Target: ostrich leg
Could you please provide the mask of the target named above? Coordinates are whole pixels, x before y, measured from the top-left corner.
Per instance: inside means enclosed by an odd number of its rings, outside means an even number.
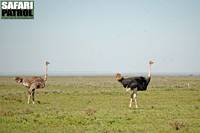
[[[30,103],[30,99],[32,96],[32,103],[34,104],[35,88],[36,90],[37,88],[37,82],[33,83],[32,84],[28,90],[28,104]]]
[[[133,107],[132,106],[133,98],[134,100],[136,109],[137,107],[138,109],[137,101],[137,97],[136,99],[137,93],[137,88],[136,88],[132,91],[129,104],[129,108]]]
[[[32,103],[35,104],[35,90],[33,90],[32,93]]]
[[[133,97],[134,92],[132,92],[131,95],[129,104],[129,108],[131,108],[132,107]]]
[[[33,93],[28,90],[28,99],[27,103],[29,104],[30,102],[30,98],[32,94],[30,93]]]
[[[135,107],[138,108],[137,101],[137,97],[136,99],[137,93],[135,93],[133,94],[135,105]]]

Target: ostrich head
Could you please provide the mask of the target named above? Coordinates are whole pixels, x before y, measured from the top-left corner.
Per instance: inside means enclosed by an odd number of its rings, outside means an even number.
[[[115,76],[116,80],[118,80],[118,81],[122,79],[122,77],[120,73],[117,73]]]
[[[15,77],[14,80],[18,83],[20,84],[21,82],[22,84],[23,78],[19,77]]]
[[[155,63],[155,60],[150,60],[149,63],[151,65]]]
[[[50,64],[47,60],[45,63],[45,65],[49,65]]]

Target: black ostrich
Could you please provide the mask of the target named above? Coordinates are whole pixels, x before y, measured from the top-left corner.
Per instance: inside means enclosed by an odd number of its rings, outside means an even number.
[[[123,86],[123,87],[127,89],[127,91],[131,90],[132,91],[130,99],[129,107],[133,107],[132,106],[133,99],[134,97],[135,107],[138,108],[137,101],[136,96],[137,98],[137,91],[143,91],[147,90],[147,87],[151,79],[151,65],[155,62],[151,60],[150,59],[148,66],[148,77],[141,77],[143,76],[136,77],[132,77],[126,78],[122,77],[120,73],[117,73],[116,76],[116,80],[120,82]]]

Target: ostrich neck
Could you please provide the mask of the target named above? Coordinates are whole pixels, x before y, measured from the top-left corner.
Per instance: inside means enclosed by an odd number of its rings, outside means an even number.
[[[47,73],[48,67],[49,66],[45,65],[45,73],[44,80],[47,81]]]
[[[149,64],[148,69],[148,77],[151,77],[151,64]]]

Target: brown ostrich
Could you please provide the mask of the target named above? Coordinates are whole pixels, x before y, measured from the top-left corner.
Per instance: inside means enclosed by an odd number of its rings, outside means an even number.
[[[120,82],[123,86],[123,87],[127,89],[127,91],[131,90],[132,91],[130,99],[129,107],[132,107],[132,103],[134,98],[135,106],[137,108],[138,108],[137,101],[136,96],[137,98],[137,91],[143,91],[147,90],[147,87],[151,79],[151,65],[155,62],[151,60],[149,61],[148,70],[148,76],[146,77],[141,76],[137,77],[132,77],[126,78],[122,77],[120,73],[117,73],[116,76],[116,80]]]
[[[44,78],[42,77],[36,76],[28,78],[20,77],[15,77],[15,81],[18,83],[23,85],[24,86],[28,88],[28,103],[27,101],[28,105],[31,97],[32,97],[32,102],[34,105],[35,101],[34,103],[35,99],[35,90],[37,89],[44,88],[47,81],[47,76],[48,64],[50,64],[47,60],[45,63],[45,74]]]

